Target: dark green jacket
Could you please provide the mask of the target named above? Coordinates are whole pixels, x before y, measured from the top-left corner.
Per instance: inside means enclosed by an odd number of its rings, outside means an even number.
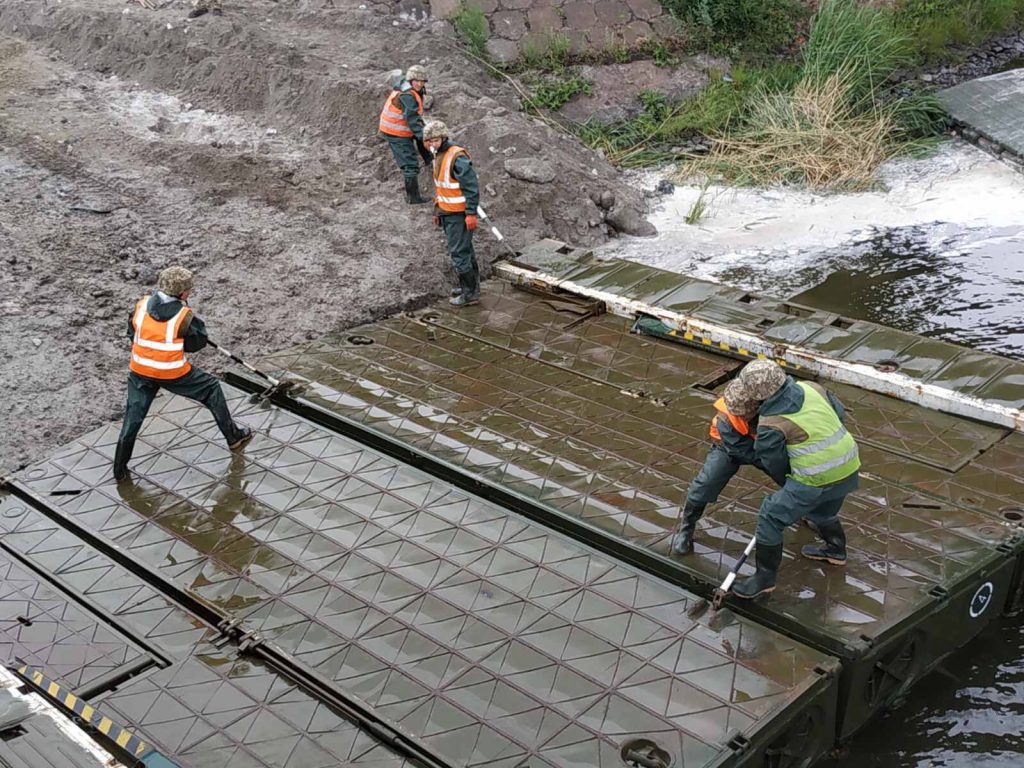
[[[418,103],[409,85],[403,82],[403,92],[399,95],[398,100],[403,110],[403,116],[414,135],[417,142],[422,142],[424,122],[423,118],[418,112]],[[420,93],[421,98],[425,98],[425,88]]]
[[[206,347],[208,343],[208,333],[204,322],[193,311],[186,320],[182,328],[184,343],[184,351],[188,353],[196,352]],[[161,302],[158,296],[154,291],[147,306],[147,313],[156,320],[164,322],[174,317],[182,308],[183,302],[176,298],[166,302]],[[133,339],[135,334],[133,323],[134,311],[129,316],[127,332],[128,337]]]
[[[470,159],[467,154],[460,154],[455,160],[452,170],[453,176],[458,182],[466,201],[466,215],[476,215],[480,198],[478,177]],[[446,139],[438,150],[438,156],[452,146],[451,142]]]

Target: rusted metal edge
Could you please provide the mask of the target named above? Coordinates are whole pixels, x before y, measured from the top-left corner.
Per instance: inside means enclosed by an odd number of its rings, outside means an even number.
[[[50,504],[32,489],[17,479],[0,476],[0,489],[6,489],[27,504],[139,578],[158,592],[212,628],[220,630],[238,646],[240,651],[260,659],[276,672],[290,679],[315,698],[324,702],[386,746],[417,765],[427,768],[452,768],[448,762],[414,738],[400,731],[368,705],[340,689],[307,665],[295,659],[258,635],[244,630],[238,620],[223,613],[207,601],[166,579],[154,569]]]
[[[656,318],[681,336],[680,340],[741,358],[768,358],[788,367],[797,368],[833,381],[854,386],[934,410],[1024,432],[1024,411],[918,381],[904,374],[877,370],[873,366],[841,360],[798,346],[773,342],[754,334],[719,325],[688,315],[585,286],[541,272],[504,262],[494,264],[494,274],[517,286],[556,289],[604,303],[609,313],[632,319],[644,315]]]

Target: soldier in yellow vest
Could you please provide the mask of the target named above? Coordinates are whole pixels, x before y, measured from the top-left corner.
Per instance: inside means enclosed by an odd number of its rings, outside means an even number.
[[[453,290],[450,305],[462,307],[479,303],[480,273],[473,244],[473,233],[478,226],[477,215],[479,200],[479,181],[467,151],[462,147],[449,141],[448,127],[440,121],[432,120],[424,127],[424,143],[434,156],[433,169],[435,188],[435,226],[442,227],[445,233],[448,252],[459,280],[459,287]]]
[[[252,430],[233,421],[218,379],[203,370],[193,367],[185,354],[198,351],[207,345],[208,339],[205,324],[189,308],[187,302],[193,286],[193,274],[181,266],[171,266],[159,275],[157,292],[138,301],[130,317],[128,334],[132,341],[126,412],[115,453],[113,473],[116,480],[121,481],[129,477],[127,465],[132,455],[136,439],[153,400],[161,388],[199,402],[210,410],[230,449],[241,449],[252,437]]]
[[[420,65],[414,65],[409,67],[402,82],[393,87],[382,108],[379,119],[378,131],[387,141],[396,162],[404,177],[406,200],[409,204],[425,204],[430,202],[429,198],[421,196],[418,183],[419,163],[418,154],[428,165],[432,159],[424,145],[423,128],[424,100],[427,77],[426,69]]]
[[[739,597],[750,598],[773,591],[782,559],[784,529],[804,518],[814,525],[824,543],[802,547],[802,556],[834,565],[844,565],[847,557],[845,532],[838,516],[846,496],[858,487],[860,462],[857,443],[843,424],[845,412],[838,399],[815,382],[797,382],[772,361],[758,360],[747,364],[737,377],[750,396],[760,401],[755,447],[755,457],[768,474],[774,477],[785,476],[784,486],[761,502],[756,530],[755,575],[736,581],[732,591]]]

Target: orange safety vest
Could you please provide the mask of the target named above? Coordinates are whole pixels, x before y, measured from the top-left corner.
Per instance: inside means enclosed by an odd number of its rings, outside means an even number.
[[[186,359],[184,349],[184,340],[180,333],[184,322],[189,316],[192,310],[185,306],[170,320],[160,322],[149,315],[146,308],[151,297],[147,296],[140,300],[136,307],[132,322],[135,332],[129,369],[137,374],[150,378],[164,380],[178,379],[191,371],[191,365]]]
[[[725,404],[724,398],[720,398],[713,404],[717,412],[711,420],[710,435],[714,441],[721,441],[721,435],[717,425],[719,414],[725,415],[734,429],[740,434],[745,436],[750,433],[750,426],[746,420],[730,412]]]
[[[406,91],[393,90],[388,97],[381,111],[379,122],[379,131],[384,134],[399,137],[410,138],[414,136],[404,116],[404,111],[398,97]],[[424,112],[423,98],[418,91],[412,88],[409,92],[413,94],[417,102],[417,112],[421,117]]]
[[[468,154],[464,148],[454,145],[450,145],[443,155],[436,157],[433,164],[433,169],[435,188],[435,203],[443,213],[457,213],[466,211],[466,200],[460,185],[454,176],[453,171],[456,158],[460,155],[464,155],[468,158]]]

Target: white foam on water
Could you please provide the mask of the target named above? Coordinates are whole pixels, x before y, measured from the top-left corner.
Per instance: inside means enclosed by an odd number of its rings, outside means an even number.
[[[650,218],[660,232],[656,238],[623,238],[599,250],[600,256],[625,258],[669,270],[712,279],[727,269],[748,265],[767,270],[785,271],[811,264],[820,251],[862,239],[873,231],[911,226],[933,228],[935,245],[939,246],[951,229],[1017,227],[1024,231],[1024,175],[969,144],[955,141],[943,144],[933,155],[922,159],[902,158],[886,164],[879,173],[881,188],[872,192],[827,194],[787,189],[733,189],[710,186],[704,193],[709,210],[697,224],[687,225],[684,219],[702,193],[700,186],[680,186],[655,209]],[[650,184],[657,176],[648,173],[640,181]]]

